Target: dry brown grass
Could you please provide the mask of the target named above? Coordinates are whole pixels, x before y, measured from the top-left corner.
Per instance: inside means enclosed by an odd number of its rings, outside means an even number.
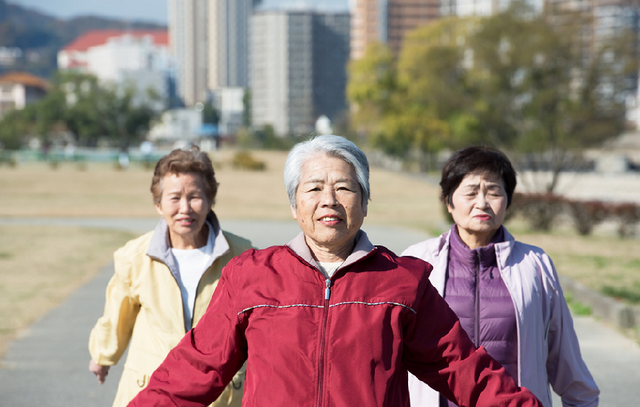
[[[134,236],[126,232],[98,230],[72,227],[28,226],[0,226],[0,356],[4,352],[10,340],[14,338],[18,331],[37,319],[53,306],[57,305],[79,286],[95,275],[98,270],[108,262],[113,251]]]
[[[149,190],[152,172],[136,165],[125,171],[115,171],[112,165],[100,164],[89,164],[86,171],[78,171],[75,165],[63,164],[55,171],[43,164],[25,164],[13,169],[0,166],[0,217],[157,217]],[[248,171],[235,169],[231,164],[233,151],[222,151],[211,154],[220,187],[214,209],[221,218],[240,219],[290,219],[291,215],[282,177],[286,152],[259,151],[251,153],[266,164],[266,171]],[[397,225],[426,230],[430,230],[432,224],[440,219],[441,214],[437,197],[437,186],[393,172],[373,169],[371,176],[372,201],[370,205],[367,223]]]
[[[564,232],[548,234],[527,234],[522,236],[523,241],[543,248],[552,259],[559,273],[572,278],[593,289],[626,301],[640,303],[640,259],[639,242],[635,239],[622,239],[616,236],[581,236]]]

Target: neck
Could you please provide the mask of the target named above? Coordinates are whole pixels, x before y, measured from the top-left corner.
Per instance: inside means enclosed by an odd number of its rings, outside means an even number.
[[[206,246],[208,240],[209,230],[208,226],[206,222],[197,234],[187,236],[177,235],[173,233],[169,230],[170,243],[172,248],[183,250],[191,250]]]
[[[477,234],[468,233],[468,232],[459,227],[457,227],[458,234],[463,242],[472,250],[480,247],[484,247],[490,244],[497,231],[497,230],[485,233]]]
[[[332,247],[320,246],[311,240],[311,239],[304,238],[312,254],[316,261],[325,263],[341,262],[346,260],[348,256],[352,253],[355,246],[355,238],[347,244],[339,247]]]

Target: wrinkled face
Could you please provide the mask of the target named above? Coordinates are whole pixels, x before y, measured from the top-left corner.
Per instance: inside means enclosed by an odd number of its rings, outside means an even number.
[[[507,207],[507,196],[503,181],[499,175],[490,173],[469,173],[462,181],[451,197],[452,205],[447,204],[448,210],[457,225],[460,236],[465,243],[469,244],[468,238],[472,236],[477,240],[489,244],[494,234],[503,223]]]
[[[162,193],[160,203],[156,205],[157,212],[163,216],[168,226],[173,247],[180,247],[181,243],[193,240],[202,229],[211,206],[206,195],[204,181],[200,175],[196,173],[173,174],[169,173],[162,179]]]
[[[301,179],[296,192],[296,208],[291,208],[293,217],[297,220],[300,227],[304,233],[307,243],[312,250],[317,249],[326,250],[335,254],[352,245],[355,241],[355,237],[362,224],[367,213],[366,204],[363,204],[361,188],[357,180],[355,169],[349,164],[341,159],[321,154],[306,161],[301,170]]]

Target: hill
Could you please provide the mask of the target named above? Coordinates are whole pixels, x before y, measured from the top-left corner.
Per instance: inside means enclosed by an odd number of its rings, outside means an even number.
[[[15,58],[0,58],[0,74],[10,71],[21,70],[46,78],[51,78],[57,68],[56,60],[58,51],[74,39],[88,30],[99,29],[161,29],[166,27],[161,25],[137,21],[127,21],[91,16],[85,16],[68,19],[61,19],[20,6],[8,3],[4,0],[0,0],[0,48],[8,49],[8,52],[14,54]]]

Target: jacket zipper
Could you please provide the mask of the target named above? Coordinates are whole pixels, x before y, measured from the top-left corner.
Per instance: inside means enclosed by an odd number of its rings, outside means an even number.
[[[327,277],[325,281],[324,302],[323,321],[322,330],[319,359],[318,370],[319,370],[318,379],[318,407],[321,407],[323,402],[324,359],[325,357],[325,340],[328,316],[329,302],[331,291],[331,279]]]

